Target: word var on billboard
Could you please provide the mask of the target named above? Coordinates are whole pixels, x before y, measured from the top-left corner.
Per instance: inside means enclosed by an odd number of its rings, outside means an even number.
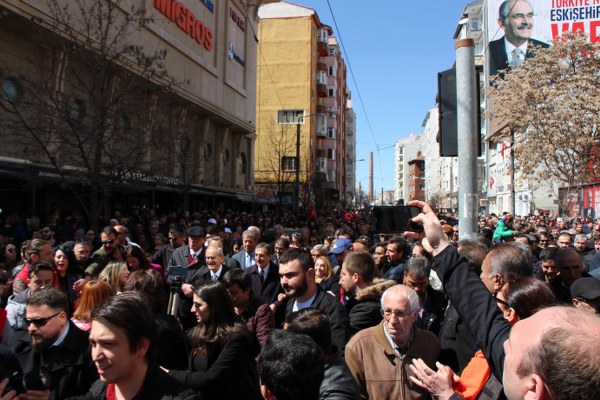
[[[195,40],[199,44],[203,46],[207,51],[211,51],[213,47],[213,33],[211,29],[205,26],[203,22],[195,16],[193,12],[180,2],[169,0],[155,0],[154,3],[155,8],[172,21],[176,23],[179,28]]]

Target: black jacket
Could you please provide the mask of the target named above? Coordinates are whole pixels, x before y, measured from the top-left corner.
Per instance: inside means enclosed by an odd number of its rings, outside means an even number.
[[[269,265],[268,273],[261,285],[258,267],[257,265],[253,265],[246,270],[246,273],[250,275],[252,292],[255,297],[260,297],[269,304],[276,302],[278,294],[282,293],[282,289],[280,284],[279,269],[277,265],[271,261]]]
[[[396,280],[375,279],[373,284],[363,289],[357,291],[356,295],[350,298],[346,304],[346,309],[348,313],[352,336],[359,331],[379,324],[382,319],[380,298],[384,291],[390,287],[396,285]]]
[[[350,326],[348,317],[345,309],[341,302],[330,294],[324,291],[321,287],[317,285],[317,293],[314,301],[311,306],[320,310],[329,317],[332,335],[332,343],[338,348],[343,351],[344,347],[350,336]],[[291,298],[287,301],[286,308],[286,317],[293,312],[293,308],[296,298]]]
[[[489,43],[490,68],[489,74],[494,75],[499,72],[497,71],[509,69],[509,62],[506,51],[506,45],[504,36]],[[525,55],[525,59],[529,58],[533,55],[532,48],[535,46],[539,46],[543,48],[549,48],[548,44],[534,39],[530,39],[527,47],[527,51]]]
[[[141,399],[146,400],[202,400],[202,397],[171,377],[156,365],[151,363],[148,369],[144,383]],[[106,396],[107,384],[99,380],[97,380],[86,395],[71,398],[70,400],[105,400]]]
[[[505,353],[503,347],[504,342],[509,338],[510,326],[504,317],[496,302],[478,276],[470,267],[466,259],[458,254],[457,250],[453,246],[449,246],[434,258],[434,269],[440,278],[451,302],[455,307],[459,315],[474,335],[478,344],[480,344],[483,352],[491,368],[494,375],[498,380],[502,381]]]
[[[41,368],[50,375],[52,388],[50,399],[62,400],[68,397],[80,395],[86,393],[92,384],[98,377],[97,370],[91,359],[88,337],[88,333],[77,328],[73,323],[69,321],[69,330],[61,345],[47,349],[41,352],[35,351],[31,345],[29,335],[23,335],[18,339],[14,349],[18,360],[24,373],[32,372]],[[36,366],[36,359],[39,359],[39,366]]]
[[[258,400],[262,399],[255,359],[259,351],[259,346],[254,336],[244,330],[243,332],[234,333],[228,343],[223,346],[217,343],[210,343],[201,348],[193,349],[190,355],[188,370],[172,370],[168,373],[178,381],[198,392],[207,400],[217,399],[238,400]]]

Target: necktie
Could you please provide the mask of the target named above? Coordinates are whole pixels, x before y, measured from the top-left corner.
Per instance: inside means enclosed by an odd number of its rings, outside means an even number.
[[[212,275],[212,279],[213,281],[217,281],[218,279],[218,275],[213,273]]]
[[[512,66],[519,66],[523,63],[522,54],[523,56],[523,51],[519,48],[515,48],[512,52],[511,63]]]
[[[259,273],[261,284],[261,285],[264,284],[264,278],[265,272],[262,268]]]
[[[253,265],[254,263],[254,255],[251,253],[247,253],[247,256],[246,267],[249,267]]]

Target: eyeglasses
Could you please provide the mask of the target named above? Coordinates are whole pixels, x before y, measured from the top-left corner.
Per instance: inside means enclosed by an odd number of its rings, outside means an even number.
[[[32,319],[26,318],[24,319],[27,326],[31,324],[33,324],[38,328],[45,326],[50,320],[63,312],[64,311],[60,311],[55,314],[51,316],[43,318],[36,318]]]
[[[178,239],[175,237],[168,237],[168,241],[174,241]]]
[[[102,244],[111,244],[116,240],[114,239],[111,239],[107,240],[101,241]]]
[[[514,308],[511,304],[502,299],[498,297],[498,292],[496,292],[496,293],[492,295],[498,303],[499,303],[507,307],[508,308]]]
[[[529,13],[525,14],[519,13],[518,14],[510,15],[509,17],[516,20],[524,20],[525,18],[530,19],[531,19],[534,17],[534,13]]]
[[[404,319],[410,316],[414,311],[407,313],[397,310],[381,310],[381,313],[387,322],[388,321],[390,320],[392,316],[396,317],[398,320],[403,319]]]

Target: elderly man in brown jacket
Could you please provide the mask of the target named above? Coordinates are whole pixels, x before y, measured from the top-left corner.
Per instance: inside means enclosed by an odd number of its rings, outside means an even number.
[[[409,378],[412,373],[409,368],[413,358],[421,358],[433,369],[440,351],[440,343],[436,336],[430,332],[419,329],[415,325],[419,304],[418,294],[410,287],[403,285],[395,285],[385,291],[381,299],[383,320],[379,325],[358,332],[347,345],[345,351],[345,359],[358,386],[363,399],[394,399],[403,400],[428,398],[429,394],[411,382]]]

